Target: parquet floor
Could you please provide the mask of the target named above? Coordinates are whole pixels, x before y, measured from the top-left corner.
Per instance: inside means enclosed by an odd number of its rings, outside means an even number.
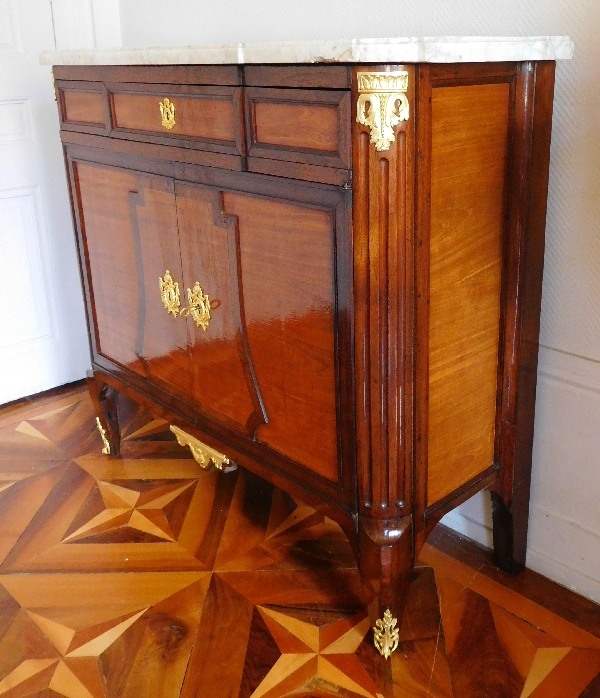
[[[600,695],[600,618],[597,607],[551,584],[552,605],[531,576],[512,581],[490,567],[483,553],[442,531],[424,551],[417,569],[401,634],[401,648],[387,663],[374,650],[354,558],[344,535],[333,522],[250,474],[204,472],[172,438],[163,421],[155,420],[128,401],[120,404],[124,438],[122,459],[103,456],[92,407],[83,387],[69,392],[0,411],[0,697],[7,698],[66,696],[70,698],[278,698],[283,696],[397,698],[589,698]]]

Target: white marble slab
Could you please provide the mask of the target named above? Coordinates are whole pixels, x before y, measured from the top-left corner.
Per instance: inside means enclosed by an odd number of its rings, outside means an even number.
[[[252,44],[98,50],[46,51],[40,57],[40,63],[55,65],[127,65],[174,64],[248,64],[273,63],[284,64],[336,62],[359,63],[414,63],[419,62],[448,63],[570,59],[573,55],[574,43],[566,36],[531,36],[527,37],[438,37],[340,40],[336,41],[310,41]]]

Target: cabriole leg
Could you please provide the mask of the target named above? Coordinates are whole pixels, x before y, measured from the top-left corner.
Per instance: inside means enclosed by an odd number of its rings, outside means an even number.
[[[364,518],[359,518],[359,567],[373,630],[375,646],[387,660],[398,646],[400,625],[405,605],[413,567],[413,533],[411,519],[407,518],[388,521]]]
[[[105,383],[94,374],[93,371],[87,371],[87,384],[89,392],[97,414],[97,422],[104,444],[103,452],[117,458],[120,454],[120,430],[116,400],[118,393],[116,389]]]

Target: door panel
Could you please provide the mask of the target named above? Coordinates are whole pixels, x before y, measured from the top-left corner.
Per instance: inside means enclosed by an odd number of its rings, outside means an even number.
[[[99,354],[128,368],[183,399],[190,400],[191,373],[188,350],[187,324],[184,318],[168,312],[163,304],[159,280],[168,272],[183,291],[183,283],[173,182],[168,178],[146,175],[103,165],[75,161],[73,168],[88,269],[92,312],[94,316],[96,349]],[[186,302],[182,294],[180,310]]]
[[[74,184],[78,199],[81,225],[85,248],[91,294],[92,311],[95,317],[96,350],[105,357],[143,375],[145,369],[136,354],[139,315],[141,302],[137,276],[136,236],[132,227],[130,203],[130,192],[136,192],[138,185],[137,176],[132,172],[76,161],[73,165]]]
[[[226,192],[223,196],[224,212],[238,217],[244,309],[250,350],[268,419],[256,432],[259,441],[331,480],[338,481],[338,452],[337,448],[334,313],[334,226],[331,212],[297,204],[284,203],[270,199]]]
[[[205,330],[188,315],[188,329],[191,338],[190,351],[192,370],[192,394],[194,403],[206,414],[235,428],[252,434],[257,426],[265,421],[259,395],[256,388],[253,368],[249,352],[240,300],[242,296],[238,270],[238,251],[236,218],[222,214],[222,194],[216,189],[185,184],[177,182],[176,187],[177,211],[186,293],[198,282],[210,299],[211,307],[209,323]]]
[[[338,421],[342,395],[337,376],[335,269],[336,265],[336,225],[344,230],[339,196],[329,188],[294,190],[293,201],[277,199],[279,189],[260,176],[248,175],[240,182],[254,193],[239,193],[215,186],[175,181],[169,177],[132,172],[112,166],[76,162],[83,236],[88,239],[88,263],[98,351],[190,404],[211,420],[244,435],[335,483],[339,482]],[[171,314],[162,302],[160,278],[165,279],[167,270],[179,290],[179,306]],[[190,289],[206,296],[211,316],[198,323],[189,311]]]
[[[137,341],[137,351],[144,364],[148,379],[185,400],[190,400],[191,371],[187,345],[188,341],[187,323],[179,312],[186,304],[177,227],[177,217],[173,183],[171,179],[138,175],[138,192],[130,194],[131,214],[137,245],[137,273],[142,301],[140,308]],[[180,305],[176,312],[170,313],[162,302],[160,279],[165,279],[168,271],[180,294]]]

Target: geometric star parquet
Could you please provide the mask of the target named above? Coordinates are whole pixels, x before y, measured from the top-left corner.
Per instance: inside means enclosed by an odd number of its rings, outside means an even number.
[[[346,538],[333,521],[247,472],[207,473],[174,441],[167,424],[122,398],[119,405],[123,436],[121,459],[104,457],[91,403],[83,387],[3,414],[0,418],[0,698],[67,696],[71,698],[188,698],[220,696],[231,698],[327,698],[482,698],[598,698],[600,682],[600,638],[434,547],[426,545],[415,573],[400,633],[400,647],[389,662],[383,662],[373,646],[355,560]]]

